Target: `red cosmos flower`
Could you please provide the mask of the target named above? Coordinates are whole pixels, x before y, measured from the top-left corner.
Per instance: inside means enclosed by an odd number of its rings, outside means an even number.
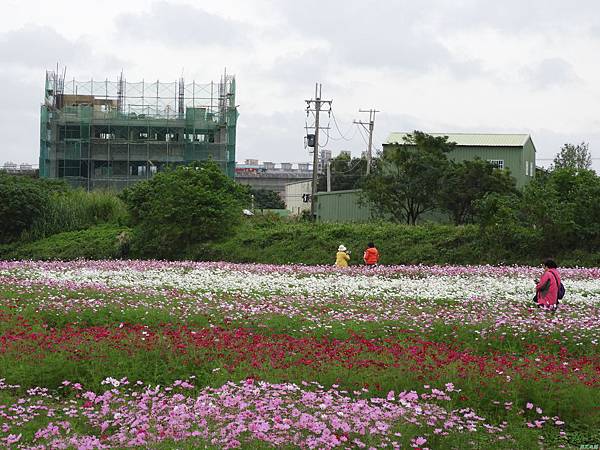
[[[215,327],[193,329],[189,327],[164,324],[151,328],[138,324],[128,324],[103,327],[82,327],[74,325],[32,333],[29,324],[19,323],[4,313],[1,318],[10,325],[0,336],[0,353],[18,358],[37,358],[40,362],[51,353],[61,353],[76,361],[107,360],[111,348],[130,356],[158,348],[167,357],[191,366],[214,362],[226,371],[234,371],[241,365],[254,367],[257,374],[251,377],[257,380],[262,368],[284,370],[295,367],[308,367],[316,371],[339,367],[349,370],[378,369],[393,369],[410,371],[417,379],[430,382],[442,377],[448,368],[462,377],[473,375],[481,376],[483,383],[492,378],[560,380],[600,386],[600,360],[598,356],[572,358],[564,346],[558,354],[546,353],[536,345],[529,345],[526,350],[527,356],[497,353],[478,354],[455,341],[450,343],[428,341],[402,332],[383,339],[368,339],[354,333],[345,339],[306,336],[296,337],[284,334],[260,334],[244,328],[226,329]]]

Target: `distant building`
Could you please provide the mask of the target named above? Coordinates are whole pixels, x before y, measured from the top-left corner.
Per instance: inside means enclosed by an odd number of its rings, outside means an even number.
[[[15,172],[18,171],[18,165],[15,163],[11,161],[7,161],[9,162],[5,162],[3,166],[3,170],[9,173]]]
[[[361,190],[343,190],[345,191],[319,192],[316,197],[316,216],[318,222],[347,223],[362,223],[371,221],[375,215],[371,206],[361,201]]]
[[[66,80],[63,73],[46,72],[45,95],[41,110],[40,177],[65,179],[72,185],[87,189],[104,188],[120,190],[167,168],[196,161],[211,160],[220,166],[230,177],[234,177],[237,110],[235,99],[235,77],[225,74],[218,83],[206,83],[186,82],[182,79],[172,82],[128,82],[121,76],[117,81],[99,80]]]
[[[332,158],[332,151],[323,149],[321,151],[320,149],[319,160],[318,170],[320,174],[321,173],[325,172],[328,163]]]
[[[257,173],[265,170],[263,166],[257,165],[241,164],[237,164],[236,167],[235,171],[235,175],[236,179],[240,177],[242,175],[246,173]]]
[[[295,169],[293,163],[280,163],[278,168],[274,162],[268,161],[258,165],[258,160],[252,159],[246,159],[246,163],[252,162],[257,164],[237,164],[235,171],[235,181],[241,184],[250,186],[255,189],[265,189],[277,192],[285,202],[285,190],[286,184],[293,182],[312,179],[312,166],[308,163],[299,163]]]
[[[535,177],[536,172],[540,173],[544,169],[536,168],[536,150],[530,136],[526,134],[485,134],[451,133],[429,133],[434,136],[447,136],[449,142],[457,143],[455,149],[448,154],[448,158],[455,161],[472,160],[478,158],[488,161],[501,169],[509,169],[512,176],[516,179],[517,187],[523,187]],[[319,192],[316,199],[317,207],[317,220],[321,222],[370,222],[376,215],[371,206],[361,201],[361,190],[349,190],[347,191]],[[383,145],[384,149],[392,148],[404,142],[403,138],[409,133],[392,133]],[[449,218],[439,212],[426,213],[422,219],[433,222],[448,222]]]
[[[17,164],[11,161],[7,161],[0,168],[0,172],[8,173],[14,175],[22,175],[36,177],[38,176],[38,169],[32,166],[32,164],[26,163]]]
[[[516,179],[517,187],[522,187],[530,182],[534,178],[536,170],[536,150],[530,135],[526,134],[497,134],[475,133],[428,133],[434,137],[448,136],[448,142],[456,143],[455,149],[448,154],[448,158],[455,161],[473,160],[477,158],[488,161],[500,169],[509,169],[512,176]],[[405,132],[391,134],[383,145],[384,149],[393,147],[404,142],[403,138],[410,134]]]
[[[292,215],[301,215],[303,211],[310,211],[311,207],[311,202],[310,197],[312,190],[312,180],[308,180],[304,181],[298,181],[291,183],[285,184],[285,199],[286,209],[290,211]]]

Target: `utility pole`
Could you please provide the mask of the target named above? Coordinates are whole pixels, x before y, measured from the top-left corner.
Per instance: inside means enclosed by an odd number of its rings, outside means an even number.
[[[316,216],[316,199],[318,180],[319,147],[319,133],[320,129],[327,129],[330,127],[320,127],[320,115],[323,105],[325,105],[329,108],[325,112],[331,113],[331,106],[332,100],[321,100],[322,86],[320,83],[316,83],[315,88],[315,99],[306,100],[307,106],[306,110],[308,116],[309,112],[313,112],[315,116],[314,135],[314,140],[312,141],[308,139],[309,146],[313,147],[313,165],[311,203],[311,215],[315,220]],[[314,103],[314,109],[311,107]],[[314,127],[306,127],[310,129]]]
[[[375,119],[375,114],[380,110],[371,109],[367,110],[359,109],[359,112],[363,113],[368,112],[369,114],[369,122],[367,123],[359,120],[352,123],[360,125],[368,132],[369,136],[367,151],[367,160],[366,175],[370,174],[371,165],[372,161],[372,144],[373,134]]]
[[[331,162],[329,159],[327,162],[327,192],[331,192]]]

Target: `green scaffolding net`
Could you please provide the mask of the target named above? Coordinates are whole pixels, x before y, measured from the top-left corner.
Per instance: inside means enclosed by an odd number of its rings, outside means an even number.
[[[235,170],[236,129],[238,113],[235,103],[235,79],[231,76],[223,76],[220,82],[207,84],[185,83],[183,79],[173,83],[130,83],[121,78],[116,82],[104,81],[65,81],[61,75],[49,71],[46,81],[46,97],[41,112],[40,175],[49,178],[65,178],[73,185],[91,189],[99,188],[120,190],[135,182],[146,179],[169,167],[196,161],[213,160],[232,178]]]

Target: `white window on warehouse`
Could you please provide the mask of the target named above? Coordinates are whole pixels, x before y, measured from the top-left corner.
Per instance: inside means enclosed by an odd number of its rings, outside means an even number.
[[[529,176],[529,161],[525,161],[525,175],[528,176]]]
[[[490,163],[495,167],[499,169],[504,169],[504,160],[489,160]]]

